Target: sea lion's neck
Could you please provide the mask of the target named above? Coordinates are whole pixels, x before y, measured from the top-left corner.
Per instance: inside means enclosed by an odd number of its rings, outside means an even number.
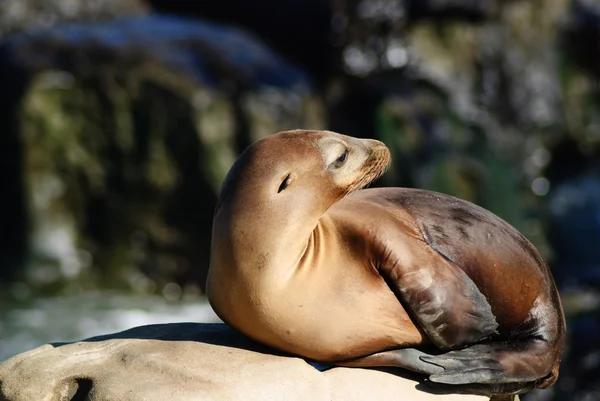
[[[268,281],[271,287],[275,281],[282,284],[291,276],[308,249],[314,235],[318,235],[319,215],[309,216],[302,216],[296,215],[292,217],[283,216],[274,220],[272,212],[262,216],[260,212],[232,213],[224,210],[216,215],[213,231],[213,241],[218,241],[213,246],[213,263],[218,263],[230,270],[232,276],[259,285],[263,282]],[[215,247],[220,248],[217,255],[215,251]]]

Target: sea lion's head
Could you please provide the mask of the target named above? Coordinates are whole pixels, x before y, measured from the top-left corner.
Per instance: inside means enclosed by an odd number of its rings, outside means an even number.
[[[383,173],[390,160],[389,149],[381,142],[370,139],[359,139],[328,131],[293,130],[278,133],[259,140],[246,149],[236,161],[225,179],[218,202],[217,211],[224,204],[232,204],[233,208],[249,209],[258,214],[267,209],[270,216],[286,216],[322,214],[334,203],[346,195],[371,183]]]
[[[382,174],[390,160],[390,153],[383,143],[374,140],[354,138],[327,131],[296,130],[278,133],[255,142],[242,153],[231,168],[223,184],[214,215],[211,245],[211,263],[207,283],[207,296],[214,309],[226,322],[254,327],[256,322],[247,320],[258,311],[263,311],[264,295],[272,292],[282,277],[292,273],[296,262],[306,250],[307,243],[319,220],[333,204],[348,194],[369,184]],[[273,322],[273,316],[263,313],[261,320]],[[253,314],[243,312],[250,310]]]

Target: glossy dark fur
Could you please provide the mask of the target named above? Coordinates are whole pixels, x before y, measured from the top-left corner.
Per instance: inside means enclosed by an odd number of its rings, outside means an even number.
[[[516,393],[552,384],[556,379],[565,339],[565,323],[559,296],[546,263],[526,238],[510,225],[490,212],[473,204],[447,195],[415,189],[386,188],[360,191],[348,199],[349,203],[369,203],[403,211],[394,218],[398,221],[396,228],[417,236],[423,246],[436,251],[438,261],[421,259],[429,266],[415,266],[402,264],[402,255],[396,254],[393,246],[385,245],[382,237],[368,238],[376,252],[373,258],[378,270],[412,317],[425,332],[434,348],[390,350],[342,364],[346,366],[399,366],[429,375],[432,382],[457,385],[478,383],[473,392],[491,394]],[[414,285],[415,273],[424,268],[434,272],[432,283],[426,288]],[[420,252],[413,246],[416,256]]]

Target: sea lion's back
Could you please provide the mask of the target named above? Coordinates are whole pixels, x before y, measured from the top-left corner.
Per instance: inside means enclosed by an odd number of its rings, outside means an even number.
[[[562,308],[555,285],[546,262],[531,243],[515,228],[491,212],[467,201],[444,194],[424,190],[404,188],[378,188],[360,191],[356,195],[360,199],[374,202],[391,210],[401,208],[403,215],[411,216],[415,231],[419,233],[422,240],[447,260],[459,267],[473,280],[490,304],[498,322],[507,332],[531,318],[532,309],[542,303],[558,311],[555,324],[564,330],[562,319]]]

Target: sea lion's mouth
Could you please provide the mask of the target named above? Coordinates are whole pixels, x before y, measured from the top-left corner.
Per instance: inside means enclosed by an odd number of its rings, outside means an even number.
[[[348,188],[345,195],[346,196],[354,192],[364,188],[371,184],[383,175],[389,167],[391,159],[390,150],[383,144],[372,149],[371,155],[363,165],[361,169],[361,173],[358,177]]]

